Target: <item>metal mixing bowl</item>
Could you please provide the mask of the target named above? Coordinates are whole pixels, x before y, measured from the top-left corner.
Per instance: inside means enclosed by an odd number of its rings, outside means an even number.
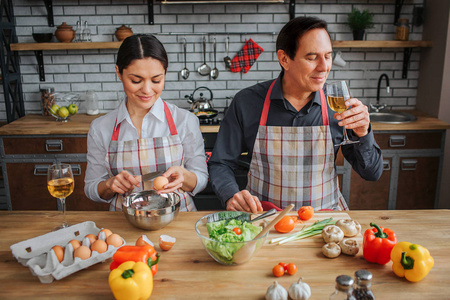
[[[181,202],[179,195],[175,193],[159,194],[153,190],[146,190],[144,191],[136,192],[126,196],[123,200],[123,211],[126,218],[132,225],[139,228],[149,230],[158,230],[164,227],[173,221],[178,214]]]

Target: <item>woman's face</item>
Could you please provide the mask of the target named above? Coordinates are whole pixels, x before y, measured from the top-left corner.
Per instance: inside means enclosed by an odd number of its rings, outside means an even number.
[[[149,57],[150,58],[139,59],[133,60],[129,66],[123,70],[122,74],[119,73],[117,65],[116,67],[116,71],[123,84],[124,90],[128,100],[127,105],[128,108],[141,109],[149,111],[155,102],[160,96],[164,88],[165,76],[165,70],[161,62],[153,58]]]

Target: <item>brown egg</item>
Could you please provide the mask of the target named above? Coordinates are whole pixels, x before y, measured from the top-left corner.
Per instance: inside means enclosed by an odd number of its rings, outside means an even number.
[[[153,242],[150,241],[146,235],[141,235],[137,240],[135,244],[136,246],[140,246],[149,245],[154,246]]]
[[[74,239],[68,242],[71,244],[72,244],[73,250],[75,250],[79,247],[81,246],[81,242],[78,240]]]
[[[155,178],[153,182],[153,188],[156,190],[160,190],[164,188],[164,186],[168,184],[169,182],[167,178],[163,176],[159,176]]]
[[[84,237],[89,238],[91,246],[97,239],[97,236],[93,234],[88,234]]]
[[[107,244],[109,245],[113,245],[115,247],[120,247],[123,243],[123,241],[121,237],[117,234],[113,233],[106,239]]]
[[[60,263],[63,261],[64,257],[64,248],[61,246],[57,245],[53,247],[52,248],[57,258]]]
[[[103,253],[107,251],[108,246],[106,242],[102,240],[96,240],[91,246],[91,251],[97,251],[99,253]]]
[[[100,231],[98,234],[98,238],[99,237],[101,232],[103,232],[105,233],[105,236],[106,238],[112,234],[112,231],[108,229],[105,228],[101,230]]]
[[[83,260],[84,260],[88,259],[91,255],[91,250],[86,246],[83,245],[79,247],[74,251],[74,258],[78,257]]]
[[[172,237],[168,235],[161,235],[159,239],[159,245],[162,250],[167,251],[171,249],[175,243],[176,242],[176,238]]]

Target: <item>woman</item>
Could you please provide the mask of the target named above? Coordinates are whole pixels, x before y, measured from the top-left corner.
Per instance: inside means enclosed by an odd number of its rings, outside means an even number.
[[[203,140],[199,127],[198,118],[193,114],[174,105],[164,102],[160,97],[163,90],[168,64],[167,54],[161,42],[151,35],[133,35],[124,40],[118,52],[116,67],[117,75],[122,82],[126,98],[117,109],[93,121],[88,136],[87,170],[85,180],[85,194],[94,201],[111,203],[110,210],[122,210],[122,195],[131,192],[136,187],[146,189],[152,189],[152,182],[141,183],[141,175],[157,171],[165,171],[163,175],[168,178],[169,182],[160,193],[167,193],[181,190],[181,211],[196,211],[195,205],[191,197],[206,187],[208,177]]]

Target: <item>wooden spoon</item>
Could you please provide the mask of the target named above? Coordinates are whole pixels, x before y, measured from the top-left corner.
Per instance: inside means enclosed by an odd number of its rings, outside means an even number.
[[[295,204],[289,204],[284,210],[280,212],[276,218],[274,219],[265,227],[263,229],[254,239],[248,242],[234,253],[233,258],[234,263],[239,264],[243,263],[250,259],[253,254],[255,247],[255,241],[259,238],[265,234],[276,224],[289,212],[293,209],[294,205]]]

